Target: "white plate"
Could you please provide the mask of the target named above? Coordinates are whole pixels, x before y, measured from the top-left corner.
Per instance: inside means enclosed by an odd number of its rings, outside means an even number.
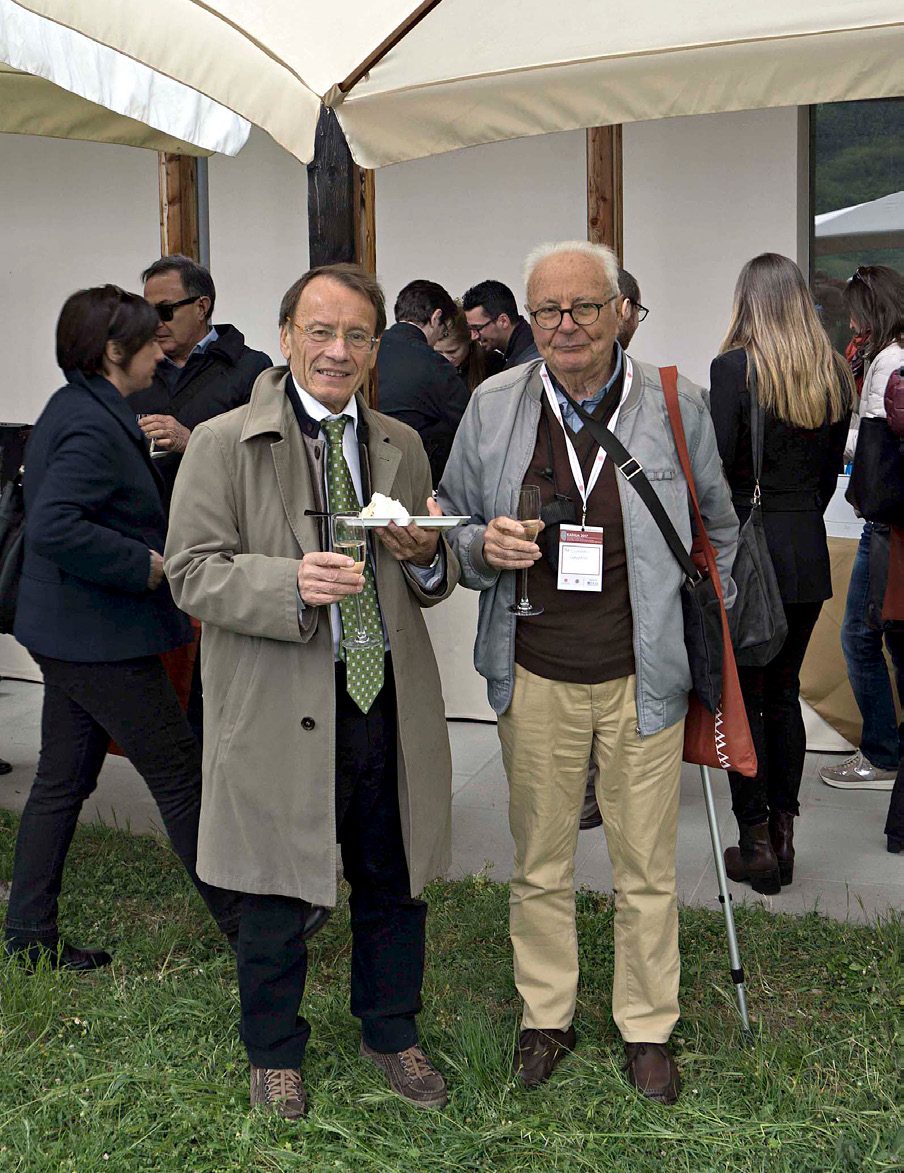
[[[428,515],[411,517],[411,522],[422,528],[429,529],[448,529],[460,524],[469,520],[469,516],[447,516],[435,517]],[[377,528],[389,526],[391,519],[367,517],[361,517],[359,520],[364,528]]]

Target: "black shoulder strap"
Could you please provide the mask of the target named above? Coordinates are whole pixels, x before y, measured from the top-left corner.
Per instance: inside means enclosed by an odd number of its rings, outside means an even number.
[[[747,360],[751,426],[751,437],[755,485],[754,504],[759,504],[760,494],[760,480],[762,468],[764,437],[765,414],[759,401],[758,392],[758,383],[755,363],[752,357],[748,352]]]
[[[597,421],[576,402],[566,395],[566,398],[598,444],[616,464],[618,470],[637,492],[650,512],[675,557],[690,580],[697,583],[701,576],[684,546],[662,503],[650,484],[639,462],[632,457],[613,433]]]

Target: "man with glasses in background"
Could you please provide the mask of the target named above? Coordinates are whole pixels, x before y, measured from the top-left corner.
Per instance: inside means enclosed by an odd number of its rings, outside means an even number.
[[[680,597],[683,571],[630,479],[642,467],[688,550],[692,542],[688,492],[666,413],[658,368],[630,360],[617,341],[618,262],[610,249],[582,241],[536,248],[525,261],[524,278],[535,341],[543,359],[494,376],[475,391],[459,429],[437,498],[445,513],[470,518],[449,533],[465,586],[483,591],[474,659],[495,710],[509,788],[509,819],[515,846],[509,908],[515,979],[524,1006],[513,1071],[530,1088],[547,1080],[563,1055],[574,1048],[578,966],[574,887],[574,860],[590,755],[599,769],[597,794],[603,814],[615,888],[613,1017],[625,1043],[625,1070],[631,1083],[647,1097],[669,1104],[677,1098],[680,1078],[666,1043],[678,1018],[679,951],[675,859],[684,719],[691,685]],[[730,603],[735,592],[730,576],[739,528],[701,389],[680,378],[678,396],[699,501]],[[533,541],[513,510],[527,484],[540,487],[541,513],[549,522]],[[587,419],[614,432],[632,458],[617,469],[595,440]],[[529,601],[543,612],[515,620],[516,571],[530,567]],[[584,555],[596,545],[598,570]]]
[[[439,483],[457,428],[468,401],[468,388],[456,369],[433,348],[445,336],[459,309],[449,293],[436,282],[419,279],[409,283],[399,293],[394,306],[395,324],[382,335],[377,359],[379,408],[382,412],[407,424],[419,434],[429,459],[434,485]]]
[[[244,335],[231,324],[212,324],[216,290],[209,270],[185,256],[174,254],[154,262],[141,274],[145,298],[156,308],[161,321],[155,338],[164,353],[150,388],[129,396],[129,407],[142,417],[138,424],[153,443],[153,453],[165,486],[165,505],[169,504],[175,478],[192,429],[203,421],[248,402],[256,376],[273,364],[268,356],[245,345]]]
[[[451,761],[439,675],[421,609],[447,598],[458,578],[457,560],[438,531],[413,525],[376,528],[376,541],[339,551],[331,542],[329,518],[360,511],[375,491],[397,499],[413,515],[438,514],[424,448],[412,429],[369,408],[360,393],[386,322],[383,293],[375,278],[356,265],[338,264],[311,269],[286,292],[280,308],[280,348],[287,364],[260,375],[247,406],[195,428],[175,489],[164,564],[176,603],[204,623],[204,674],[211,752],[205,754],[197,868],[210,882],[243,893],[237,956],[242,1038],[251,1062],[251,1103],[295,1121],[307,1112],[307,1098],[300,1069],[311,1027],[300,1014],[307,969],[306,929],[312,908],[336,903],[337,839],[351,895],[351,1012],[361,1020],[361,1056],[381,1069],[393,1091],[418,1108],[439,1108],[447,1102],[444,1079],[419,1047],[416,1023],[424,969],[426,904],[416,897],[450,863]],[[327,1038],[320,1047],[338,1063],[343,1046]],[[360,630],[365,646],[348,646]]]
[[[487,354],[498,352],[502,355],[504,371],[539,358],[529,323],[519,314],[513,291],[501,281],[488,279],[468,289],[462,299],[472,341],[477,341]]]

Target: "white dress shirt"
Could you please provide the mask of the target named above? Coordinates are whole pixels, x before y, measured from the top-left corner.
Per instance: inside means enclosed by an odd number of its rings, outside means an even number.
[[[349,417],[351,422],[347,423],[343,435],[343,454],[347,462],[359,505],[364,506],[359,449],[357,439],[358,409],[354,394],[340,413],[334,414],[299,385],[290,375],[304,410],[313,421],[318,423],[326,419],[337,419],[344,415]],[[435,565],[428,567],[417,566],[409,562],[409,567],[422,589],[429,592],[437,587],[442,579],[444,571],[444,559],[440,556]],[[332,604],[329,609],[335,660],[340,659],[341,621],[339,604]],[[328,492],[326,484],[326,469],[328,461],[324,460],[323,500],[328,500]],[[389,651],[389,642],[381,611],[381,619],[383,623],[385,647]],[[369,551],[368,555],[373,567],[373,554]]]

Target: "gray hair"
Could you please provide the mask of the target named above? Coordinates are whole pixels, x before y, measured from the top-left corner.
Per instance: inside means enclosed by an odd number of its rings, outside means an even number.
[[[535,269],[542,262],[557,255],[578,254],[590,257],[600,265],[610,290],[614,294],[618,293],[618,283],[619,267],[617,258],[612,249],[605,245],[594,244],[587,241],[574,240],[541,244],[530,251],[525,259],[522,270],[522,274],[525,290],[529,292],[529,285]]]

